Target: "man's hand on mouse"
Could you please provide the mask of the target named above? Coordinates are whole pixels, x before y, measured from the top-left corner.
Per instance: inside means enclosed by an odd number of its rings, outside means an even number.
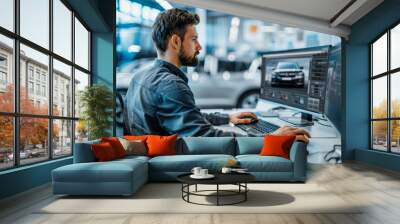
[[[236,113],[229,115],[230,121],[232,123],[236,125],[237,124],[247,124],[251,123],[255,120],[257,120],[257,116],[254,113],[250,112],[238,112],[240,113]]]
[[[301,141],[305,143],[309,143],[309,138],[311,138],[310,134],[305,130],[301,128],[292,127],[286,126],[284,126],[269,134],[274,135],[295,135],[296,137],[296,141]],[[234,124],[248,124],[253,122],[253,121],[258,119],[256,115],[254,113],[250,112],[240,112],[238,113],[232,114],[228,117],[230,117],[230,122]]]
[[[288,126],[284,126],[271,133],[269,134],[274,135],[295,135],[296,137],[296,141],[301,141],[307,143],[309,142],[309,138],[311,138],[310,134],[305,130],[301,128],[290,127]]]

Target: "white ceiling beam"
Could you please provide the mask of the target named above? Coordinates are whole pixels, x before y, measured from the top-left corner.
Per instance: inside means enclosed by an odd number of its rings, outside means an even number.
[[[350,27],[345,25],[339,25],[331,28],[329,21],[322,20],[318,19],[290,13],[271,9],[251,6],[243,3],[237,3],[221,0],[168,0],[171,2],[212,10],[230,14],[264,21],[289,26],[295,27],[307,30],[319,32],[338,36],[343,37],[347,39],[350,33]]]
[[[357,0],[346,9],[337,17],[332,21],[331,21],[330,25],[331,27],[335,27],[337,26],[348,18],[355,12],[368,2],[368,0]]]

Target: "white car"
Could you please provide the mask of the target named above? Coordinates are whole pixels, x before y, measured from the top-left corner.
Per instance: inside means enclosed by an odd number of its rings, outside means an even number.
[[[194,94],[196,105],[200,108],[255,108],[259,97],[261,78],[261,72],[260,68],[261,58],[256,58],[251,64],[243,61],[233,61],[221,59],[211,56],[207,56],[205,60],[201,60],[199,64],[196,68],[188,68],[187,74],[189,81],[189,85]],[[124,97],[129,86],[130,81],[137,70],[145,69],[152,65],[154,59],[140,59],[143,65],[139,66],[137,61],[133,64],[126,64],[120,68],[117,74],[117,80],[116,85],[118,93]]]

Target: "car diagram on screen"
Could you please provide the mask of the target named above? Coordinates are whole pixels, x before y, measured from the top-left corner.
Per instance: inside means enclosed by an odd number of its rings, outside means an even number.
[[[309,75],[309,71],[311,58],[294,58],[290,59],[272,59],[267,62],[265,79],[271,88],[272,87],[277,88],[302,92],[307,92]]]
[[[299,66],[296,62],[279,62],[276,68],[276,69],[273,70],[271,78],[271,86],[289,86],[304,87],[305,77],[303,70],[303,67]]]

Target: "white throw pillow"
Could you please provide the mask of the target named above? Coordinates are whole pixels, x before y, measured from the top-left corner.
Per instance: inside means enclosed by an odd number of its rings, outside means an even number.
[[[146,156],[147,154],[147,150],[145,145],[143,141],[139,140],[132,140],[134,141],[123,139],[125,138],[118,138],[123,147],[128,155],[135,155]]]

